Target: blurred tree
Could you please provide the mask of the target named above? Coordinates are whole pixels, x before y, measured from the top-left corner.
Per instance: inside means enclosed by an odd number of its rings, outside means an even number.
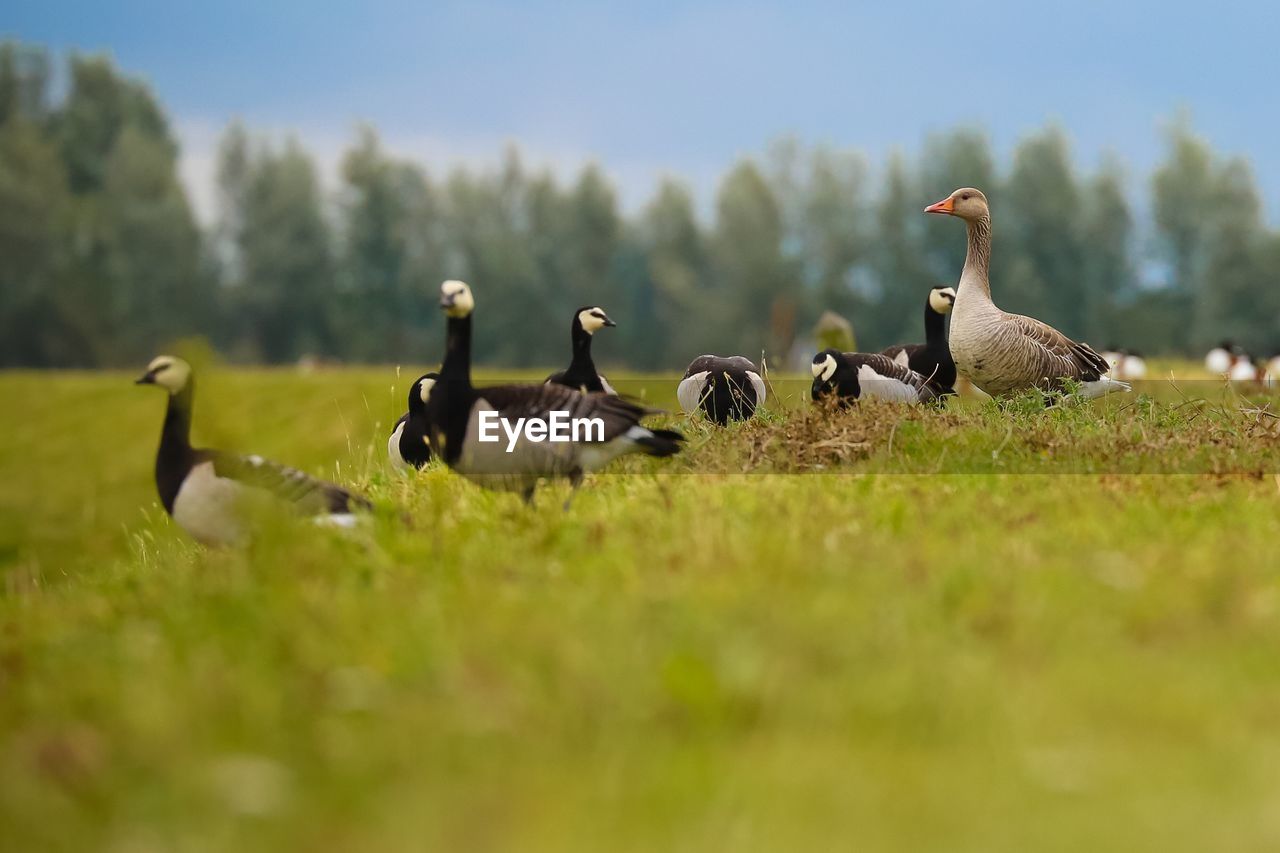
[[[291,360],[307,354],[330,355],[337,351],[333,326],[334,267],[329,230],[324,217],[320,188],[311,159],[292,138],[278,152],[262,144],[248,151],[246,163],[239,160],[246,152],[234,134],[221,148],[223,159],[219,169],[224,203],[235,206],[223,210],[224,224],[236,247],[239,274],[230,289],[237,336],[254,356],[272,362]]]
[[[122,131],[131,126],[144,135],[169,148],[169,159],[176,155],[176,148],[169,131],[167,120],[147,88],[138,82],[120,76],[108,58],[72,56],[70,66],[70,90],[55,117],[55,131],[68,172],[71,189],[77,193],[91,193],[100,189],[105,179],[108,160]]]
[[[443,277],[439,205],[434,191],[420,168],[387,157],[373,128],[363,127],[342,163],[344,186],[341,203],[344,237],[340,264],[342,289],[340,303],[347,306],[338,319],[341,330],[341,349],[346,357],[364,360],[426,361],[439,357],[439,342],[428,338],[428,328],[435,323],[435,287]]]
[[[1103,162],[1098,172],[1090,181],[1084,195],[1081,234],[1083,269],[1081,280],[1084,303],[1082,335],[1097,347],[1135,347],[1126,340],[1132,328],[1117,322],[1116,307],[1136,296],[1136,282],[1132,259],[1132,238],[1133,222],[1124,188],[1124,177],[1120,164],[1109,156]]]
[[[895,152],[889,159],[883,193],[876,210],[876,237],[871,250],[872,266],[876,283],[876,308],[857,329],[865,345],[877,350],[896,343],[923,341],[923,307],[930,287],[953,285],[959,276],[959,269],[949,278],[937,278],[926,267],[921,237],[926,218],[922,213],[921,194],[912,183],[903,156]]]
[[[1222,336],[1215,333],[1206,291],[1207,286],[1206,269],[1215,208],[1215,194],[1212,155],[1207,145],[1193,134],[1187,117],[1183,115],[1174,122],[1167,135],[1168,153],[1166,161],[1158,168],[1152,180],[1155,220],[1161,240],[1160,255],[1170,265],[1170,288],[1190,301],[1191,314],[1173,346],[1186,347],[1194,341],[1201,345]]]
[[[113,362],[144,360],[164,343],[208,329],[216,310],[213,283],[202,269],[200,235],[178,176],[174,148],[133,127],[126,127],[120,134],[106,163],[101,192],[92,204],[93,230],[99,243],[89,250],[96,256],[84,277],[100,280],[96,287],[108,326],[103,335],[102,353]]]
[[[746,355],[754,359],[762,349],[775,359],[784,355],[791,342],[782,338],[784,330],[770,329],[771,319],[789,302],[795,302],[798,276],[782,253],[783,225],[779,206],[761,172],[752,161],[744,161],[735,167],[722,182],[717,195],[717,218],[711,245],[712,274],[714,305],[701,315],[710,341],[724,353]]]
[[[1266,276],[1262,268],[1264,241],[1260,200],[1249,165],[1237,157],[1214,171],[1213,181],[1213,203],[1205,265],[1205,284],[1197,294],[1195,315],[1200,323],[1192,342],[1206,348],[1221,338],[1231,338],[1256,350],[1272,341],[1275,315],[1258,309],[1276,301],[1267,295]]]
[[[709,311],[713,307],[709,298],[709,249],[696,219],[692,195],[686,186],[671,179],[664,179],[642,215],[639,238],[647,256],[648,279],[653,285],[655,336],[651,339],[649,356],[656,364],[663,355],[669,355],[674,363],[686,363],[706,351],[705,328],[717,318],[699,314],[704,308]],[[702,316],[703,322],[693,323],[689,319]]]
[[[1076,338],[1088,332],[1086,321],[1091,295],[1084,280],[1084,255],[1080,233],[1082,209],[1065,135],[1055,126],[1023,140],[1015,150],[1012,173],[1001,195],[1001,254],[1008,259],[998,286],[1001,307],[1011,312],[1033,314]]]
[[[50,63],[47,51],[37,47],[7,41],[0,43],[0,125],[12,118],[19,118],[38,125],[42,124],[48,116],[48,86],[50,75]]]
[[[88,362],[78,351],[72,300],[65,298],[59,286],[65,280],[70,242],[69,196],[65,172],[56,150],[33,123],[12,112],[0,125],[0,258],[0,364],[30,366],[74,365]]]

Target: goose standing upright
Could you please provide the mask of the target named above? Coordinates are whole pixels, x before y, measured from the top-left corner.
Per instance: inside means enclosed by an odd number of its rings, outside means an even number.
[[[922,344],[897,345],[884,349],[881,353],[927,378],[932,389],[939,395],[955,395],[956,367],[950,352],[945,325],[946,315],[950,313],[955,302],[956,292],[953,287],[933,287],[925,303],[924,319],[926,342]]]
[[[709,420],[721,426],[726,425],[729,420],[746,420],[754,415],[758,407],[765,402],[767,395],[765,384],[753,362],[742,356],[722,357],[704,354],[691,362],[677,388],[677,398],[683,411],[692,412],[700,409]]]
[[[990,212],[986,197],[976,188],[960,188],[946,198],[925,208],[925,212],[955,216],[965,221],[968,232],[967,253],[952,314],[949,347],[958,370],[990,396],[1006,396],[1033,388],[1048,392],[1060,391],[1065,381],[1079,382],[1081,395],[1090,399],[1113,391],[1128,391],[1130,386],[1107,376],[1110,366],[1105,359],[1086,344],[1076,342],[1050,326],[1033,318],[1004,312],[992,302],[989,278],[992,232]]]
[[[155,479],[161,503],[173,520],[198,542],[215,545],[243,543],[248,533],[243,514],[253,496],[274,498],[322,521],[350,527],[355,521],[354,511],[372,509],[370,502],[338,486],[256,456],[242,456],[191,446],[190,433],[194,394],[194,377],[190,364],[179,358],[163,355],[155,358],[135,384],[155,385],[168,391],[169,397],[155,465]]]
[[[586,306],[575,312],[571,325],[572,358],[568,368],[551,375],[545,382],[575,389],[583,393],[597,393],[616,394],[603,375],[597,371],[592,358],[591,347],[594,333],[600,329],[617,325],[600,307]]]
[[[427,421],[427,401],[432,388],[439,377],[439,373],[429,372],[415,381],[408,392],[408,410],[397,422],[388,440],[388,456],[396,467],[420,469],[430,461],[432,455],[428,441],[429,431]]]
[[[520,492],[530,503],[540,478],[567,477],[576,491],[585,473],[601,468],[616,457],[632,452],[665,458],[678,452],[684,437],[676,431],[643,427],[639,420],[655,412],[614,394],[587,394],[555,384],[472,387],[470,373],[473,295],[468,285],[453,279],[442,284],[440,306],[447,316],[446,350],[439,377],[429,396],[427,414],[433,450],[453,470],[482,487]],[[574,426],[567,440],[551,440],[557,422],[590,421],[582,436]]]

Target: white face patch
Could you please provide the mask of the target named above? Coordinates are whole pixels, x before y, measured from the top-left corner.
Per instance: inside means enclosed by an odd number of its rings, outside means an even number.
[[[153,377],[154,383],[164,388],[172,394],[179,393],[188,383],[192,372],[189,364],[180,358],[169,356],[158,356],[148,365],[147,372]]]
[[[937,313],[947,315],[952,309],[956,293],[954,288],[947,287],[931,291],[929,298],[929,303],[932,310]]]
[[[816,378],[820,378],[824,381],[829,380],[838,367],[835,358],[828,353],[822,361],[815,360],[811,366],[812,375]]]
[[[441,284],[441,295],[442,305],[445,305],[444,311],[447,316],[454,318],[462,318],[470,315],[474,309],[474,298],[468,285],[462,281],[454,280],[447,280]]]
[[[583,329],[590,335],[605,325],[603,317],[604,312],[598,308],[590,308],[579,311],[578,320]]]
[[[432,378],[425,378],[421,380],[419,387],[419,394],[420,398],[424,403],[428,402],[429,396],[436,382],[436,380]]]

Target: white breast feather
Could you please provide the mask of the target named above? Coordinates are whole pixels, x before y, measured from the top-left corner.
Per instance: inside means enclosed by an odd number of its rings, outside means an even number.
[[[391,462],[398,467],[410,467],[401,454],[399,446],[405,424],[405,422],[399,422],[388,440],[388,455]]]
[[[682,410],[687,413],[697,410],[704,390],[704,384],[710,371],[702,371],[691,375],[680,382],[677,389],[677,398]]]
[[[209,545],[233,544],[243,541],[246,532],[238,515],[238,509],[247,492],[247,488],[234,480],[216,476],[212,462],[204,462],[194,466],[183,482],[175,499],[172,513],[174,520],[196,540]]]
[[[762,378],[755,371],[747,371],[746,374],[754,389],[756,398],[755,403],[757,407],[762,406],[767,397],[766,386]]]
[[[602,374],[597,374],[599,380],[603,388],[604,393],[616,396],[617,392],[616,391]]]

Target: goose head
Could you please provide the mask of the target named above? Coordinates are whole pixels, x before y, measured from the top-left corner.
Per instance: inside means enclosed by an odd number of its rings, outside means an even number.
[[[191,381],[192,369],[190,365],[182,359],[173,356],[161,355],[152,360],[149,364],[145,373],[134,382],[139,385],[157,385],[167,390],[170,395],[177,395],[186,388]]]
[[[929,307],[936,313],[944,315],[950,313],[954,304],[956,296],[956,291],[954,287],[946,286],[948,287],[935,287],[931,289],[929,296]]]
[[[838,365],[835,350],[828,349],[815,355],[811,365],[811,372],[814,378],[823,382],[828,382],[836,372]]]
[[[580,309],[575,313],[574,324],[589,335],[604,327],[614,327],[618,324],[611,320],[602,308],[595,306],[587,306]]]
[[[424,405],[428,402],[431,391],[439,377],[439,373],[431,372],[422,376],[415,381],[409,392],[409,408],[414,409],[419,407],[419,402]]]
[[[947,197],[925,208],[923,212],[952,215],[969,222],[973,222],[990,217],[988,202],[984,194],[975,188],[959,188]]]
[[[447,280],[442,283],[440,290],[440,307],[447,317],[457,319],[464,318],[470,315],[474,309],[474,300],[471,290],[467,284],[458,280]]]

